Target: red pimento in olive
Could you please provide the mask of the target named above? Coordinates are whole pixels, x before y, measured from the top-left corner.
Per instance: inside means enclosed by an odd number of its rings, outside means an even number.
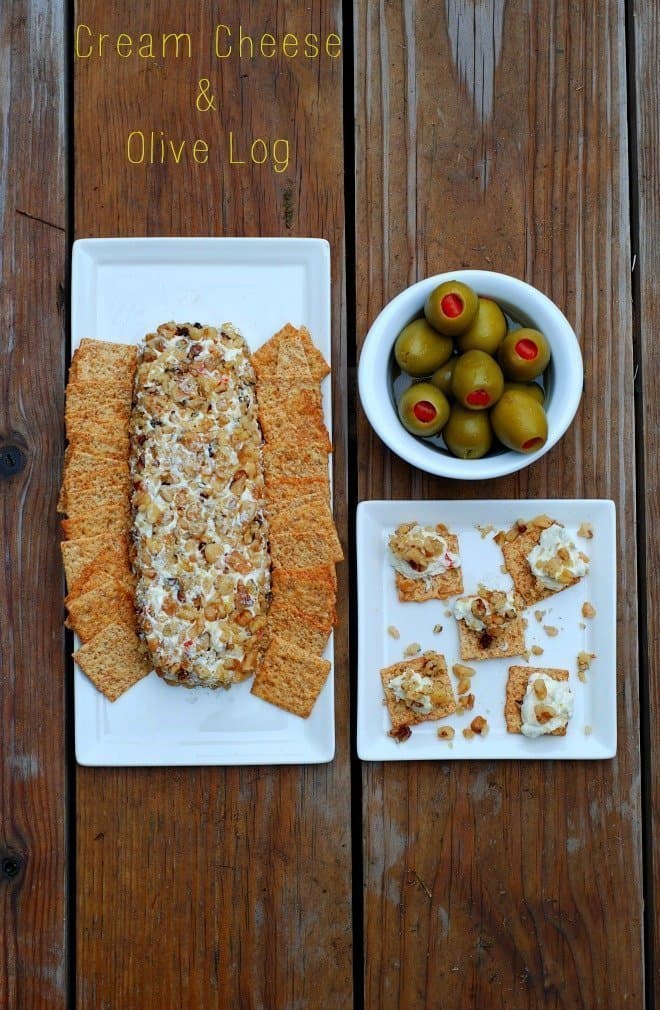
[[[500,368],[491,356],[483,351],[474,349],[466,352],[458,357],[452,376],[452,392],[456,400],[465,407],[472,410],[485,410],[498,401],[503,391],[504,379]]]
[[[428,437],[439,433],[444,426],[449,416],[450,408],[448,400],[442,392],[436,387],[427,382],[413,384],[401,394],[397,406],[400,419],[405,428],[413,434]]]
[[[464,331],[470,326],[476,315],[478,307],[478,297],[471,287],[461,282],[453,280],[443,283],[433,290],[428,297],[424,309],[425,317],[430,325],[439,332],[448,336],[456,336]]]
[[[508,448],[519,452],[530,453],[539,449],[546,443],[548,431],[547,419],[543,408],[540,403],[524,392],[516,390],[507,390],[491,412],[491,423],[496,437]]]
[[[538,377],[546,368],[550,360],[551,354],[548,342],[544,335],[539,331],[529,328],[522,328],[508,333],[500,345],[498,351],[498,360],[506,377],[517,381],[529,381]]]

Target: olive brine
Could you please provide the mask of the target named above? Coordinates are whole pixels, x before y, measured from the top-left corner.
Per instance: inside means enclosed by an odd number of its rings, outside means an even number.
[[[394,356],[399,369],[414,381],[397,396],[398,413],[402,424],[412,434],[427,438],[441,434],[449,452],[461,459],[478,459],[490,452],[496,440],[508,449],[523,453],[531,453],[541,448],[547,440],[548,426],[544,408],[545,392],[539,382],[550,361],[551,353],[547,338],[540,331],[526,327],[511,328],[504,312],[494,300],[478,295],[466,284],[452,279],[435,288],[428,297],[424,309],[424,318],[416,318],[401,331],[394,344]]]

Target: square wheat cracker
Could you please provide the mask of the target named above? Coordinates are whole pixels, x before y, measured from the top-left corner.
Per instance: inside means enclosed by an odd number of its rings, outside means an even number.
[[[464,620],[457,620],[460,649],[460,656],[462,661],[494,659],[520,656],[524,656],[526,652],[525,639],[525,628],[522,615],[518,614],[514,619],[507,621],[499,635],[494,637],[489,636],[490,642],[486,645],[481,644],[484,633],[469,627]]]
[[[336,621],[335,605],[336,601],[336,577],[333,566],[316,566],[305,570],[289,571],[285,569],[277,569],[272,573],[271,588],[273,603],[287,604],[313,617],[324,615],[331,615],[333,625]]]
[[[110,509],[104,504],[96,507],[92,506],[82,511],[79,515],[75,515],[61,521],[61,527],[67,540],[92,538],[125,532],[129,529],[131,521],[130,509],[127,501],[120,505],[113,501]]]
[[[84,643],[91,639],[109,624],[125,624],[135,630],[135,615],[134,594],[125,586],[110,577],[103,585],[89,591],[71,600],[68,606],[69,615],[66,623],[68,627],[75,631]]]
[[[521,710],[529,679],[532,674],[544,674],[557,681],[567,681],[569,677],[569,671],[562,669],[545,668],[522,666],[509,666],[504,713],[508,733],[520,734],[522,725]],[[548,735],[566,736],[566,726],[558,728]]]
[[[110,624],[96,635],[73,654],[73,659],[98,689],[113,703],[129,688],[149,674],[152,667],[142,651],[139,640],[134,630],[122,624]]]
[[[274,600],[269,610],[267,618],[266,630],[267,636],[275,635],[293,644],[311,654],[321,656],[326,647],[332,626],[332,622],[326,614],[325,620],[319,620],[287,604],[279,604]]]
[[[78,580],[87,566],[91,564],[98,555],[107,547],[112,545],[115,539],[104,534],[64,541],[60,544],[67,586],[69,592]]]
[[[330,662],[312,655],[274,634],[270,641],[252,686],[251,693],[302,718],[308,718],[320,693],[326,682],[331,666]]]
[[[281,393],[293,388],[300,389],[317,389],[318,383],[314,382],[302,342],[296,333],[288,339],[279,343],[277,361],[276,382]]]
[[[528,554],[538,544],[545,527],[541,525],[535,525],[533,519],[526,527],[525,531],[519,531],[515,539],[501,542],[501,547],[504,558],[504,563],[517,591],[523,599],[527,607],[555,595],[563,590],[555,590],[546,588],[536,577],[532,571],[527,558]],[[565,589],[580,582],[580,578],[575,577],[562,588]],[[517,530],[518,526],[514,526],[511,530]]]
[[[138,358],[137,346],[87,338],[83,338],[79,346],[74,353],[73,364],[75,368],[75,382],[110,380],[110,388],[116,392],[122,385],[125,379],[129,377],[131,385]]]
[[[456,567],[434,576],[429,580],[407,578],[399,572],[395,572],[395,580],[398,596],[400,602],[423,602],[433,599],[445,599],[463,594],[463,579],[461,567]],[[459,556],[459,542],[456,536],[446,531],[443,535],[446,541],[448,550]]]
[[[135,578],[131,570],[128,547],[128,538],[127,534],[122,534],[111,544],[100,551],[96,556],[80,573],[65,602],[101,584],[112,577],[132,590],[135,586]]]
[[[386,702],[393,730],[427,721],[436,721],[457,712],[457,705],[444,655],[432,652],[428,652],[413,659],[407,659],[380,670]],[[391,680],[400,674],[411,670],[433,680],[432,695],[432,709],[427,715],[414,710],[403,701],[397,699],[388,685]]]
[[[308,568],[316,564],[326,564],[343,560],[343,553],[329,508],[319,509],[316,503],[295,505],[283,515],[274,515],[270,522],[270,533],[271,555],[273,568]]]
[[[256,351],[252,356],[252,362],[259,381],[267,380],[275,375],[277,366],[277,356],[280,342],[297,335],[301,339],[313,378],[318,384],[330,371],[330,367],[314,343],[308,330],[304,327],[297,329],[288,323]]]
[[[313,444],[305,446],[295,445],[279,445],[265,444],[263,448],[263,458],[266,480],[270,481],[282,479],[303,478],[323,479],[328,482],[328,454],[322,446]]]

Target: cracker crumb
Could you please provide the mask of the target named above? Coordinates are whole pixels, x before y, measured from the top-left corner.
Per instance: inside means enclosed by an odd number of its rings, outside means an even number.
[[[450,726],[440,727],[437,731],[437,735],[439,739],[450,741],[454,739],[455,733],[455,729]]]
[[[578,671],[585,671],[589,669],[592,661],[596,658],[596,654],[582,651],[578,654],[577,659]]]
[[[589,619],[595,617],[597,612],[593,606],[589,601],[585,601],[582,606],[582,616]]]
[[[475,528],[479,531],[481,538],[484,539],[496,528],[492,525],[485,525],[475,524]]]
[[[532,645],[531,650],[532,654],[536,656],[539,656],[543,654],[544,650],[543,648],[538,645]]]
[[[536,617],[537,622],[541,623],[545,615],[546,611],[544,610],[535,610],[534,613],[535,619]]]
[[[591,725],[585,725],[584,730],[584,734],[587,736],[591,735],[593,731],[593,729]]]
[[[472,732],[478,735],[483,736],[487,735],[489,727],[486,719],[481,716],[476,716],[472,721],[470,725]]]
[[[453,616],[453,611],[450,609],[445,609],[444,613],[446,617],[450,618],[451,617]]]
[[[398,629],[394,625],[390,625],[387,629],[389,636],[397,641],[400,637],[400,633]]]
[[[543,625],[543,629],[549,637],[556,637],[558,634],[558,630],[555,626]]]
[[[419,654],[421,651],[421,647],[419,643],[414,642],[408,645],[404,651],[404,657],[410,657]]]
[[[593,527],[590,522],[584,521],[580,526],[577,532],[577,536],[586,539],[592,539],[594,535],[593,531]]]
[[[434,634],[438,634],[442,633],[444,627],[440,624],[436,624],[433,628],[433,632]]]
[[[476,671],[473,667],[467,666],[463,664],[457,663],[452,666],[452,671],[455,677],[460,679],[465,677],[469,678],[475,675]]]
[[[466,740],[470,740],[474,738],[474,733],[471,728],[467,727],[462,730],[463,735]]]

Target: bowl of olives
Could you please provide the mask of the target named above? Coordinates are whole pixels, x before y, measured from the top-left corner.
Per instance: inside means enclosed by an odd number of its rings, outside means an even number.
[[[542,456],[562,437],[577,411],[583,387],[583,362],[577,337],[564,315],[548,297],[520,279],[489,271],[461,270],[425,279],[402,292],[383,309],[368,332],[359,362],[359,392],[364,411],[377,434],[397,455],[428,473],[460,479],[489,479],[518,471]]]

